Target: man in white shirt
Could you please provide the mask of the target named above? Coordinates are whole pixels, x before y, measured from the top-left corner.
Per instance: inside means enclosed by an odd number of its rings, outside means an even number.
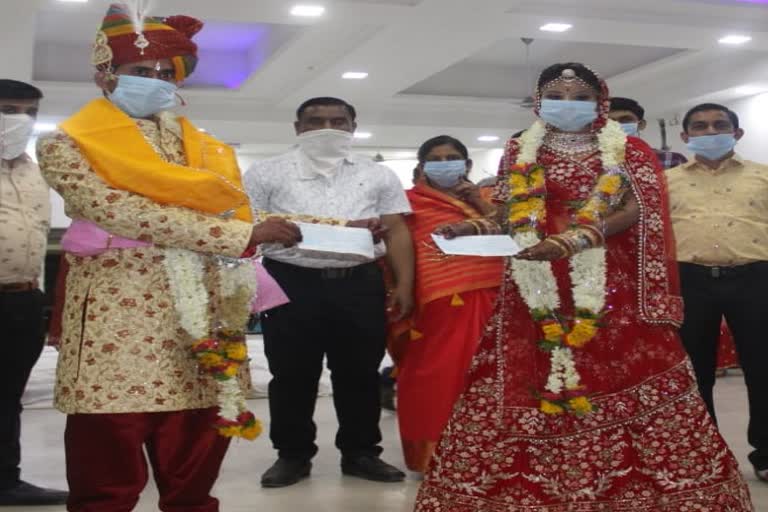
[[[385,352],[386,310],[393,315],[405,315],[413,308],[413,245],[404,217],[411,209],[398,178],[391,170],[350,152],[356,114],[354,107],[337,98],[314,98],[299,106],[295,127],[299,144],[283,155],[254,164],[244,178],[256,216],[277,215],[307,221],[370,228],[376,241],[375,258],[387,256],[395,278],[387,309],[384,282],[379,264],[342,256],[310,254],[295,247],[263,246],[266,267],[284,289],[292,302],[262,315],[265,349],[273,379],[269,386],[271,420],[270,436],[280,458],[262,477],[263,487],[284,487],[310,475],[312,457],[316,454],[316,427],[312,420],[324,355],[328,360],[339,427],[335,444],[342,454],[342,473],[374,481],[391,482],[403,481],[405,474],[379,459],[381,437],[378,369]]]
[[[12,80],[0,80],[0,326],[3,332],[5,364],[0,376],[0,506],[47,505],[65,504],[67,492],[36,487],[20,479],[21,398],[31,371],[42,351],[45,337],[43,321],[44,297],[38,286],[45,256],[50,217],[49,190],[36,164],[26,155],[25,150],[32,133],[42,94],[40,90],[28,84]]]

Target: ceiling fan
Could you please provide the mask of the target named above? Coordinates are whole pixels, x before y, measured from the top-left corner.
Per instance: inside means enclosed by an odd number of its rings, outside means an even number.
[[[530,55],[531,46],[535,39],[523,37],[521,40],[525,46],[526,81],[531,87],[533,86],[532,65]],[[531,109],[535,107],[535,98],[530,94],[516,103],[520,108]]]

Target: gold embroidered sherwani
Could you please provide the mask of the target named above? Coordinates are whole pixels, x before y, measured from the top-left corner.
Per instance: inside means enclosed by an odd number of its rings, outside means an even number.
[[[192,339],[180,328],[163,262],[165,248],[179,248],[211,254],[207,267],[206,284],[215,305],[215,266],[213,255],[239,257],[247,247],[252,227],[249,223],[205,214],[184,208],[160,205],[140,195],[112,188],[97,176],[73,141],[61,132],[55,132],[39,140],[38,151],[40,167],[47,182],[64,197],[67,215],[93,222],[114,235],[153,243],[151,247],[111,250],[94,257],[67,256],[70,265],[62,323],[62,335],[55,393],[55,407],[68,414],[94,413],[158,412],[213,407],[217,403],[216,383],[209,377],[201,375],[189,350]],[[138,125],[148,142],[166,161],[185,165],[181,127],[171,113],[162,113],[156,121],[138,120]]]

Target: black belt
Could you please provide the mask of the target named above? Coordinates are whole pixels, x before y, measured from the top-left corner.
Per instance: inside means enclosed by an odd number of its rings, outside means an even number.
[[[350,267],[328,268],[315,268],[298,266],[265,258],[264,265],[268,270],[273,269],[277,272],[290,272],[304,275],[308,277],[313,277],[325,280],[352,279],[375,276],[381,273],[380,267],[375,263],[366,263]]]
[[[681,270],[707,276],[716,279],[733,277],[745,274],[763,267],[768,266],[768,262],[761,261],[742,265],[732,266],[708,266],[689,263],[680,263]]]

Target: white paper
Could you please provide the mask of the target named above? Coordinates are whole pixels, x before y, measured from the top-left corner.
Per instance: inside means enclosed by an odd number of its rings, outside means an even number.
[[[340,254],[359,257],[363,261],[374,260],[374,247],[372,234],[369,229],[297,222],[302,234],[302,241],[297,246],[300,250],[328,254]]]
[[[447,239],[442,236],[433,234],[432,238],[443,253],[453,255],[479,256],[488,257],[511,256],[515,255],[522,250],[514,240],[509,235],[489,235],[467,236],[457,237],[453,239]]]

